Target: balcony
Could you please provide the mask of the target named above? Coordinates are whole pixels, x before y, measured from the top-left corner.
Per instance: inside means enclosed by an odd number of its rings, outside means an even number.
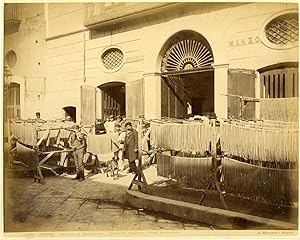
[[[16,4],[12,3],[10,4],[5,4],[4,7],[4,15],[5,33],[12,33],[18,31],[21,21],[21,9],[20,4]]]
[[[122,2],[107,2],[105,3],[90,3],[86,5],[85,17],[85,21],[84,25],[89,28],[99,27],[100,26],[118,22],[134,18],[134,17],[141,16],[148,14],[164,7],[176,4],[177,3],[172,3],[150,2],[146,3]]]

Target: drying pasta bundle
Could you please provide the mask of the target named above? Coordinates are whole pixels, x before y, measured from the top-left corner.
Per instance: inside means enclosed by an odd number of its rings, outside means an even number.
[[[108,134],[96,135],[88,135],[87,140],[87,151],[93,154],[93,155],[111,153],[112,151],[112,141],[117,141],[118,137],[118,133],[106,133]]]
[[[16,146],[17,148],[17,152],[19,156],[22,156],[22,162],[24,162],[30,169],[34,169],[34,167],[36,163],[36,158],[35,151],[17,142]]]
[[[298,128],[279,127],[277,126],[272,128],[269,124],[267,127],[261,124],[256,126],[252,124],[245,123],[243,124],[234,122],[230,123],[225,122],[221,124],[221,142],[222,150],[229,154],[247,159],[263,161],[296,162],[298,159]]]
[[[298,121],[298,106],[299,106],[298,102],[299,98],[263,98],[265,99],[260,99],[260,115],[262,119],[267,119],[283,121]]]
[[[209,124],[199,123],[187,123],[183,124],[177,123],[150,123],[151,131],[150,140],[152,145],[157,147],[179,151],[187,151],[204,152],[208,150],[209,142],[211,138],[211,128]]]

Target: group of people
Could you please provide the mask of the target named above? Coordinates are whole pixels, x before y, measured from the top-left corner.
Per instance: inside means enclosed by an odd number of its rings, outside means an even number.
[[[118,115],[115,120],[113,115],[109,115],[111,116],[107,117],[105,122],[104,123],[101,119],[97,119],[96,122],[95,127],[96,131],[96,135],[101,134],[116,132],[125,131],[125,127],[126,119],[124,116],[123,118],[119,115]]]
[[[107,133],[118,133],[118,138],[117,142],[119,149],[119,150],[114,153],[115,157],[118,159],[125,160],[123,159],[128,159],[129,163],[129,172],[134,174],[137,170],[137,169],[135,161],[138,157],[137,152],[138,154],[138,135],[136,130],[134,130],[131,122],[127,121],[125,117],[122,118],[119,114],[114,120],[113,114],[112,116],[111,114],[106,120],[104,124],[103,124],[105,129]]]
[[[137,173],[137,167],[135,162],[138,157],[138,133],[133,127],[131,122],[127,121],[120,116],[117,116],[115,121],[113,116],[111,115],[104,124],[101,120],[96,120],[96,134],[114,133],[118,133],[118,138],[117,142],[118,146],[118,151],[114,152],[114,157],[122,160],[127,159],[129,163],[129,173]],[[71,137],[69,142],[69,146],[74,150],[73,154],[75,162],[77,173],[76,177],[73,179],[77,179],[81,181],[84,180],[84,170],[83,161],[86,149],[86,141],[83,134],[81,133],[79,125],[76,125],[74,133]]]

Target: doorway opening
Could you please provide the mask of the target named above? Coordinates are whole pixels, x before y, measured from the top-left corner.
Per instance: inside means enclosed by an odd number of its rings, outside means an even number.
[[[99,86],[98,87],[101,91],[101,100],[102,104],[101,105],[102,111],[101,117],[102,115],[102,120],[104,120],[111,115],[113,115],[115,119],[118,115],[122,116],[126,116],[126,92],[125,83],[121,82],[108,82],[110,83],[106,83]]]
[[[65,119],[70,118],[71,121],[76,122],[76,107],[70,106],[65,107],[63,108],[64,112],[64,115]]]
[[[192,31],[182,31],[171,37],[164,46],[161,52],[161,77],[161,117],[184,118],[196,115],[214,116],[214,73],[213,64],[214,60],[211,47],[205,38],[199,33]]]
[[[181,75],[177,75],[162,77],[161,91],[162,97],[162,104],[161,113],[162,117],[180,118],[184,118],[188,117],[192,115],[212,115],[214,112],[214,71],[209,71],[205,72],[193,73]]]

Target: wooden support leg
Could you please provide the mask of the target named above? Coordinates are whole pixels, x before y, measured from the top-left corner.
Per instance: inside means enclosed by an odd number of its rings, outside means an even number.
[[[44,184],[44,178],[42,174],[41,168],[43,163],[47,161],[54,153],[54,152],[49,153],[49,154],[40,161],[39,160],[39,156],[38,151],[36,151],[36,155],[37,167],[36,165],[37,171],[37,175],[34,176],[36,182],[36,180],[37,180],[43,184]]]
[[[139,118],[139,123],[137,127],[138,135],[138,161],[137,172],[134,177],[132,181],[129,186],[128,190],[130,190],[132,188],[133,184],[136,184],[138,186],[138,190],[147,192],[149,191],[145,176],[142,170],[142,143],[142,125],[143,121],[142,118],[143,117]]]
[[[216,179],[215,181],[215,185],[217,190],[219,194],[219,196],[223,205],[226,210],[227,208],[223,195],[218,181]]]
[[[207,194],[209,189],[210,189],[213,182],[213,175],[211,175],[209,182],[209,183],[206,188],[204,193],[203,196],[202,196],[199,204],[201,205],[203,202]]]
[[[200,205],[202,204],[207,194],[209,189],[210,189],[212,185],[215,186],[215,187],[219,194],[219,197],[225,209],[227,209],[227,206],[224,199],[223,194],[220,187],[219,183],[217,179],[217,174],[220,170],[223,167],[221,166],[220,166],[216,169],[215,169],[213,174],[211,175],[209,183],[200,201]]]
[[[138,173],[137,175],[136,173],[133,179],[128,188],[128,190],[132,190],[131,189],[133,185],[136,181],[137,176],[138,178]]]

